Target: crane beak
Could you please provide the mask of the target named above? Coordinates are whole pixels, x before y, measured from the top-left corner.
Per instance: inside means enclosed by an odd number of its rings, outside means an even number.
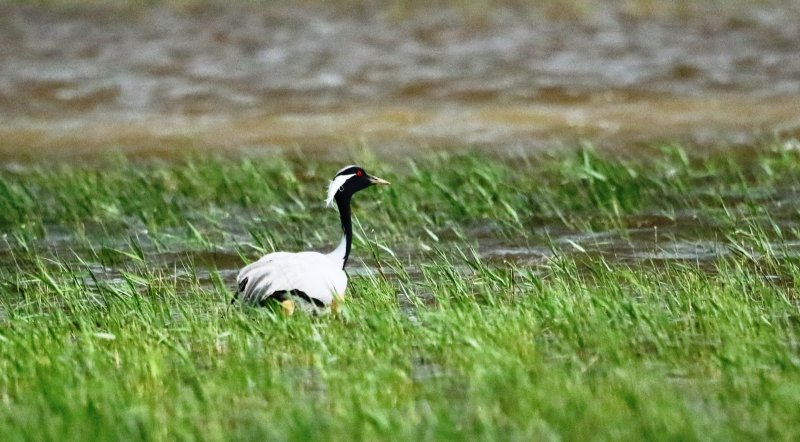
[[[376,177],[372,176],[368,178],[371,184],[384,185],[388,185],[391,183],[383,179]]]

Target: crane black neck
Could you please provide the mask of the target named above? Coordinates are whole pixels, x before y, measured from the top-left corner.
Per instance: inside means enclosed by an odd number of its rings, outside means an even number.
[[[345,252],[343,260],[342,269],[345,267],[351,250],[352,238],[353,234],[352,230],[351,209],[351,199],[352,195],[343,193],[335,198],[340,216],[341,225],[345,239]]]

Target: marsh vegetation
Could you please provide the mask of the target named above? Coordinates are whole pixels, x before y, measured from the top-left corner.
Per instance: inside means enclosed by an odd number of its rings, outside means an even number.
[[[229,305],[235,272],[243,263],[273,249],[326,249],[338,240],[336,213],[322,206],[323,188],[339,165],[303,157],[232,157],[198,154],[174,162],[129,160],[112,156],[82,165],[9,166],[0,173],[0,222],[3,226],[0,310],[0,433],[14,439],[272,439],[347,438],[407,440],[432,439],[797,439],[800,416],[800,316],[797,293],[800,270],[798,142],[769,142],[745,151],[692,155],[679,146],[652,146],[640,157],[601,154],[588,146],[548,154],[509,158],[477,152],[420,155],[413,160],[386,162],[357,146],[349,153],[394,183],[387,189],[372,189],[355,200],[356,238],[348,302],[340,315],[286,317],[268,310]]]

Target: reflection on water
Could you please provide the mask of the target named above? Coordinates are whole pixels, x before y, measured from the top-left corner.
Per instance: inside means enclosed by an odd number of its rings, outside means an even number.
[[[310,5],[292,7],[259,3],[185,3],[181,6],[34,6],[13,2],[0,5],[0,128],[2,156],[20,156],[19,147],[52,153],[87,152],[111,146],[148,153],[189,144],[211,147],[255,147],[296,145],[325,148],[359,140],[396,146],[473,144],[502,149],[541,147],[555,140],[590,138],[606,144],[666,138],[686,139],[697,142],[748,142],[754,134],[797,135],[800,124],[800,56],[796,56],[800,33],[800,14],[792,1],[740,6],[734,12],[697,9],[695,15],[647,16],[608,2],[575,19],[551,20],[542,9],[498,6],[476,15],[448,8],[397,13],[390,7],[354,10]]]

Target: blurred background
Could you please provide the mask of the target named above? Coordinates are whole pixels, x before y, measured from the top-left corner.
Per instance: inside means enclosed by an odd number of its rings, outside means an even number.
[[[536,2],[508,1],[303,1],[297,2],[184,0],[166,2],[63,0],[29,2],[4,0],[0,2],[0,161],[26,161],[47,158],[80,158],[112,150],[135,156],[170,156],[188,149],[268,152],[300,149],[326,154],[348,146],[364,144],[379,151],[412,152],[416,149],[482,148],[502,152],[557,148],[587,139],[605,149],[632,150],[643,143],[682,142],[693,148],[746,145],[764,138],[800,136],[800,2],[787,0],[762,1],[550,0]]]

